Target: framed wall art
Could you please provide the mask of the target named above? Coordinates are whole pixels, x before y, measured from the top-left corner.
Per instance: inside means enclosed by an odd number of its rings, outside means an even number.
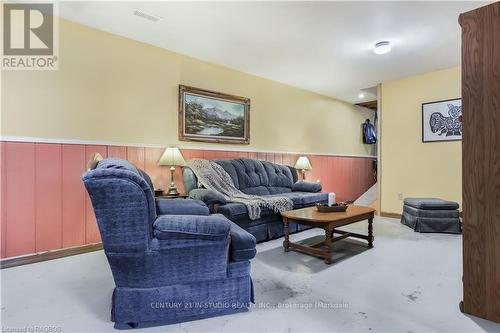
[[[458,98],[454,99],[427,103],[422,104],[422,142],[451,141],[462,140],[462,100]]]
[[[250,99],[212,91],[180,85],[179,88],[179,139],[185,141],[196,141],[218,143],[249,144],[250,136]]]

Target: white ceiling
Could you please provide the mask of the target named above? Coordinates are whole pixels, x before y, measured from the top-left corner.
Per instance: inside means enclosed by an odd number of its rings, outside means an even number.
[[[137,1],[133,2],[60,2],[60,15],[69,20],[211,62],[350,102],[355,103],[374,99],[373,89],[368,89],[362,100],[357,96],[363,89],[373,87],[382,82],[429,71],[457,66],[460,62],[460,28],[457,20],[460,13],[482,6],[483,2],[152,2]],[[371,51],[375,42],[388,39],[393,45],[392,53],[377,56]],[[135,9],[162,18],[155,23],[133,15]]]

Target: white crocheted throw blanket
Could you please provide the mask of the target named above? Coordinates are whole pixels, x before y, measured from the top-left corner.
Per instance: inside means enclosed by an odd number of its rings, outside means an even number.
[[[198,179],[199,184],[207,189],[218,192],[223,195],[228,202],[233,202],[245,204],[250,219],[255,220],[260,218],[261,208],[268,208],[276,213],[293,209],[293,203],[290,198],[279,196],[267,197],[245,194],[236,188],[230,175],[219,165],[212,161],[204,159],[192,159],[187,162]]]

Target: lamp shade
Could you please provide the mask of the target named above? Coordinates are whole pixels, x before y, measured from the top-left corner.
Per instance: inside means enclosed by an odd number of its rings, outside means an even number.
[[[169,147],[167,148],[166,148],[163,154],[158,163],[159,165],[170,166],[183,166],[186,164],[184,159],[180,151],[177,147]]]
[[[311,170],[312,168],[312,167],[309,160],[307,156],[300,156],[297,160],[295,166],[296,169],[303,170]]]

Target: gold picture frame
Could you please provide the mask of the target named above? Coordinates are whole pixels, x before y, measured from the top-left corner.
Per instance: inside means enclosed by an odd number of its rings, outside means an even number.
[[[178,114],[179,120],[179,140],[184,141],[192,141],[216,143],[249,144],[250,140],[250,99],[245,97],[236,96],[208,90],[183,85],[179,85],[179,110]]]

